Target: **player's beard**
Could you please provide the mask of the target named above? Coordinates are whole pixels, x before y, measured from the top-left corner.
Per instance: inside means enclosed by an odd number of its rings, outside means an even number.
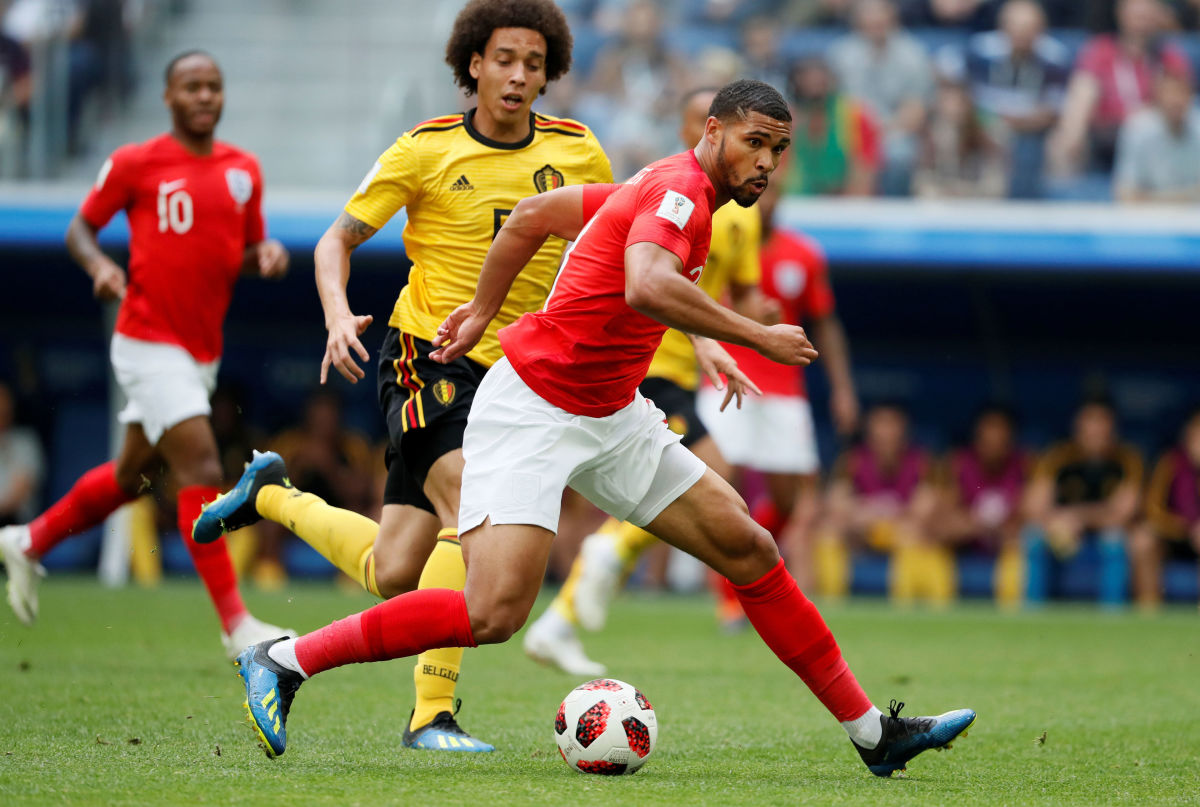
[[[742,207],[750,207],[762,196],[754,190],[750,183],[758,180],[769,181],[766,174],[751,177],[740,183],[735,184],[737,179],[725,157],[725,142],[723,137],[716,154],[716,164],[731,199]]]

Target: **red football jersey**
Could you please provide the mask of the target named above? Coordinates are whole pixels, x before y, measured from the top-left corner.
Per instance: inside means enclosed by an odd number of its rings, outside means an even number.
[[[586,225],[567,255],[544,309],[524,316],[498,333],[506,355],[524,382],[548,402],[574,415],[605,417],[630,403],[668,326],[632,309],[625,301],[625,249],[633,244],[652,241],[678,255],[687,278],[697,282],[708,257],[715,190],[690,150],[651,164],[627,183],[617,187]]]
[[[264,239],[264,226],[261,210],[262,184],[260,168],[254,156],[225,143],[215,142],[211,156],[195,156],[167,133],[145,142],[121,147],[105,163],[94,186],[80,209],[83,219],[99,230],[120,210],[126,210],[131,235],[127,290],[118,314],[115,331],[131,338],[183,346],[197,361],[206,362],[220,358],[222,347],[222,326],[246,247]]]
[[[834,298],[828,279],[827,264],[822,250],[816,241],[775,227],[759,253],[762,269],[761,290],[767,296],[780,302],[782,322],[801,325],[807,321],[827,316],[834,311]],[[736,345],[724,345],[740,367],[766,395],[806,397],[803,367],[778,364],[749,348]]]

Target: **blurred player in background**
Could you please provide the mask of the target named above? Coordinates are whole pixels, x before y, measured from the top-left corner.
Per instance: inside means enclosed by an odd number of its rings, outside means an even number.
[[[838,460],[830,481],[823,523],[815,550],[815,566],[821,590],[828,596],[843,597],[849,592],[851,551],[860,548],[890,554],[888,592],[895,602],[906,603],[922,597],[937,605],[948,605],[954,595],[954,557],[937,539],[931,522],[937,507],[937,494],[931,478],[931,461],[926,451],[910,442],[908,413],[897,403],[884,403],[871,407],[866,416],[862,443],[846,451]]]
[[[351,253],[405,207],[404,247],[413,265],[390,318],[379,361],[378,396],[389,430],[388,475],[380,524],[290,487],[283,462],[273,453],[257,456],[232,492],[207,510],[195,530],[204,541],[264,517],[288,527],[371,593],[383,598],[430,587],[461,589],[466,575],[457,529],[465,426],[475,391],[490,366],[503,356],[496,330],[544,304],[567,242],[551,238],[511,290],[487,334],[470,353],[447,365],[428,359],[436,329],[450,312],[471,299],[488,246],[520,199],[566,185],[612,181],[611,166],[593,133],[577,122],[543,117],[530,111],[540,93],[570,68],[572,37],[564,15],[550,0],[473,0],[460,11],[445,49],[459,87],[479,98],[473,110],[424,122],[400,137],[378,160],[316,248],[316,275],[329,337],[320,375],[323,384],[331,367],[353,383],[365,375],[353,357],[370,358],[359,339],[373,318],[352,314],[346,295]],[[480,752],[494,747],[470,736],[455,722],[455,693],[463,651],[458,647],[424,651],[415,664],[416,704],[403,737],[404,746],[435,750]]]
[[[1021,505],[1030,467],[1029,457],[1017,446],[1015,416],[1006,407],[993,405],[984,408],[976,417],[970,444],[951,453],[940,492],[942,497],[941,509],[934,522],[935,528],[949,545],[961,549],[974,549],[995,557],[993,587],[997,603],[1006,606],[1018,605],[1021,599],[1022,564],[1020,547]]]
[[[818,476],[819,457],[803,368],[779,365],[738,344],[725,346],[740,368],[763,392],[762,396],[750,396],[739,409],[720,412],[721,391],[707,386],[699,394],[699,412],[729,463],[764,474],[767,498],[751,505],[756,521],[777,537],[801,588],[813,586],[812,530],[819,510]],[[762,252],[762,292],[772,303],[775,321],[804,326],[819,347],[831,390],[830,409],[838,433],[849,437],[857,429],[860,407],[852,376],[846,335],[838,318],[824,254],[813,240],[775,226],[775,212],[780,192],[771,186],[759,201],[764,237]],[[728,587],[723,587],[727,621],[741,616],[736,600]]]
[[[1183,558],[1195,562],[1200,555],[1200,409],[1196,409],[1185,420],[1178,443],[1162,455],[1155,466],[1146,493],[1144,521],[1133,531],[1130,544],[1135,598],[1140,608],[1155,609],[1162,600],[1162,572],[1163,556]]]
[[[1022,534],[1027,568],[1026,592],[1029,604],[1043,604],[1050,596],[1059,565],[1074,558],[1087,543],[1099,556],[1099,599],[1103,606],[1116,607],[1126,603],[1129,568],[1126,546],[1130,529],[1138,513],[1144,467],[1137,449],[1119,441],[1115,410],[1106,398],[1094,398],[1085,402],[1075,415],[1072,438],[1050,448],[1037,464],[1026,498],[1026,511],[1029,521]]]
[[[504,642],[522,626],[541,587],[564,488],[570,485],[614,517],[642,525],[734,581],[749,619],[772,650],[807,686],[844,728],[870,772],[887,777],[925,749],[944,747],[971,725],[976,714],[967,708],[933,717],[901,718],[895,701],[886,716],[871,703],[851,672],[826,624],[789,575],[769,533],[754,523],[735,491],[680,443],[661,412],[637,391],[667,327],[702,333],[693,343],[704,372],[729,378],[727,401],[753,388],[714,338],[752,346],[781,363],[806,364],[817,356],[801,328],[788,325],[763,326],[722,306],[696,287],[708,255],[713,211],[732,198],[745,207],[757,200],[791,137],[790,113],[780,93],[759,81],[736,81],[720,89],[712,103],[704,137],[694,149],[651,164],[626,184],[570,187],[521,201],[488,252],[474,297],[439,326],[433,359],[450,363],[473,349],[503,304],[510,286],[551,234],[575,241],[544,308],[502,330],[504,353],[479,387],[464,440],[461,523],[467,542],[467,582],[462,591],[432,588],[404,594],[295,640],[265,641],[238,657],[251,719],[270,756],[286,751],[286,717],[300,686],[311,676],[343,665],[403,657],[434,647]]]
[[[177,510],[180,533],[220,618],[223,644],[232,658],[247,643],[285,632],[250,616],[239,594],[235,572],[224,542],[198,544],[191,539],[192,525],[203,505],[219,495],[222,469],[210,419],[210,403],[222,350],[222,326],[235,283],[241,273],[276,279],[286,274],[290,256],[279,242],[265,237],[261,206],[263,184],[257,158],[213,137],[223,106],[223,76],[211,55],[191,50],[174,58],[166,68],[164,101],[172,117],[172,130],[143,143],[122,146],[104,163],[96,183],[71,222],[65,239],[71,255],[91,277],[95,296],[102,301],[121,301],[110,351],[115,376],[128,402],[117,418],[127,426],[118,458],[86,472],[63,498],[28,525],[0,530],[0,545],[8,571],[8,601],[23,623],[32,624],[37,614],[38,559],[64,539],[102,523],[114,510],[140,495],[160,464],[165,463],[178,487]],[[96,235],[118,211],[127,213],[131,235],[128,274],[100,250]]]
[[[609,518],[598,532],[585,538],[566,581],[547,610],[530,627],[523,639],[524,650],[533,658],[580,676],[603,675],[605,666],[587,657],[575,629],[580,626],[592,631],[602,629],[613,596],[647,550],[659,543],[657,538],[639,526]],[[701,377],[692,343],[684,332],[668,329],[651,362],[646,378],[639,386],[640,391],[666,414],[669,427],[683,436],[680,442],[724,478],[731,471],[696,412],[696,392]],[[730,202],[714,213],[712,243],[698,286],[716,300],[728,293],[734,309],[751,317],[759,316],[762,299],[758,291],[760,223],[757,211]],[[679,138],[685,147],[695,146],[702,138],[716,88],[699,88],[684,95]]]

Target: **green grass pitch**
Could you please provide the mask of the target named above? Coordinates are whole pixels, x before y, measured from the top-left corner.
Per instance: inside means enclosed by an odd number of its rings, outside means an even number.
[[[976,726],[947,753],[927,753],[914,760],[905,779],[878,780],[865,770],[839,727],[754,635],[718,636],[705,599],[635,596],[619,601],[606,632],[590,638],[589,649],[610,664],[610,674],[641,687],[659,712],[660,732],[656,752],[644,769],[630,778],[591,777],[572,772],[558,757],[551,730],[557,704],[578,681],[527,661],[518,642],[468,652],[461,688],[463,725],[501,749],[490,756],[404,751],[398,741],[412,703],[410,661],[337,669],[303,686],[291,714],[288,753],[277,761],[266,760],[243,721],[241,684],[221,652],[215,622],[198,583],[174,581],[156,590],[106,590],[87,580],[58,578],[43,585],[41,623],[29,631],[5,609],[0,618],[0,804],[511,805],[736,805],[1200,804],[1200,620],[1192,608],[1150,617],[1074,608],[1011,616],[977,604],[946,613],[898,611],[878,602],[830,605],[826,616],[864,687],[881,706],[896,697],[915,715],[968,705],[980,713]],[[282,595],[249,594],[251,607],[265,619],[309,630],[371,603],[324,585],[298,584]]]

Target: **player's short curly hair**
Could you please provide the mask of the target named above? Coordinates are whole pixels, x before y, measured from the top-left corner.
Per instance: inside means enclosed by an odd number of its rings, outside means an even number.
[[[445,50],[445,61],[452,68],[456,84],[470,94],[477,92],[477,80],[469,74],[472,55],[483,53],[493,31],[499,28],[524,28],[540,32],[547,42],[545,69],[547,84],[567,73],[571,65],[573,40],[567,20],[560,8],[551,0],[470,0],[457,16]]]
[[[744,119],[750,112],[756,112],[778,121],[791,122],[792,118],[788,105],[780,93],[773,87],[763,82],[750,79],[739,79],[725,85],[718,91],[709,108],[709,116],[717,118],[724,122]]]

